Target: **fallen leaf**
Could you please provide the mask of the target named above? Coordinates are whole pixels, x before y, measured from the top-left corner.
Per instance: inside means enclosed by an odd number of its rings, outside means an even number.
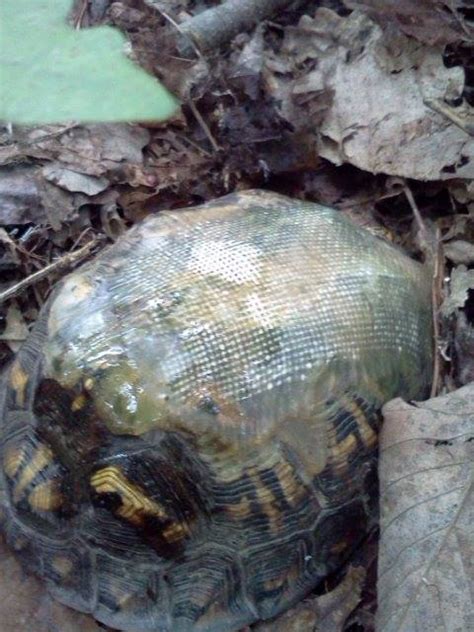
[[[457,315],[456,319],[454,335],[455,361],[458,384],[465,385],[474,381],[474,328],[473,323],[469,321],[465,311],[460,311]]]
[[[463,94],[464,74],[462,67],[445,68],[443,61],[443,47],[424,45],[398,31],[394,26],[384,30],[363,13],[356,11],[344,19],[328,9],[317,9],[313,20],[306,15],[297,26],[285,31],[286,45],[290,60],[295,59],[293,71],[298,74],[291,82],[283,75],[284,81],[275,75],[274,82],[281,91],[282,115],[297,127],[302,120],[318,134],[317,149],[320,155],[338,165],[350,163],[366,171],[423,180],[474,178],[474,139],[460,127],[462,118],[459,110],[446,104]],[[467,117],[472,110],[466,106],[463,112]],[[305,116],[297,106],[304,104]],[[282,86],[290,93],[292,105]]]
[[[406,632],[420,630],[439,632],[472,630],[474,619],[473,594],[474,491],[472,486],[474,449],[474,385],[469,385],[449,394],[413,406],[397,399],[385,405],[383,412],[385,420],[381,435],[379,476],[380,480],[381,532],[378,571],[378,599],[377,632]]]
[[[33,222],[40,223],[46,219],[46,215],[42,206],[36,179],[39,169],[36,167],[18,165],[13,166],[8,169],[0,169],[0,224],[25,224]]]
[[[51,161],[55,160],[73,171],[98,177],[122,167],[123,163],[141,164],[143,160],[143,149],[149,141],[150,136],[147,130],[139,125],[118,124],[92,124],[85,126],[74,125],[70,126],[46,126],[30,128],[16,128],[10,145],[0,148],[0,164],[31,158]]]
[[[395,20],[400,29],[405,33],[429,45],[439,44],[443,45],[463,40],[472,41],[474,34],[471,21],[465,18],[468,7],[465,0],[418,0],[414,2],[410,0],[344,0],[344,4],[350,8],[362,9],[385,25],[389,20]]]
[[[58,160],[78,172],[98,176],[104,175],[108,171],[119,168],[123,163],[135,163],[139,164],[143,162],[143,149],[149,141],[150,136],[145,128],[138,126],[115,124],[101,124],[76,127],[58,137],[56,147]],[[36,144],[41,146],[41,138],[36,138]],[[45,145],[48,146],[48,138]]]
[[[92,197],[105,190],[109,185],[109,181],[103,177],[101,178],[80,173],[63,167],[58,163],[53,162],[46,165],[42,168],[42,174],[47,180],[68,191],[75,192],[80,192]]]
[[[474,244],[465,240],[457,239],[458,240],[453,240],[447,243],[443,246],[444,253],[446,257],[456,264],[470,264],[474,262]]]
[[[456,312],[464,306],[469,294],[469,290],[474,289],[474,270],[468,270],[465,265],[460,265],[452,270],[450,281],[450,290],[449,295],[444,301],[441,307],[441,313],[446,317],[456,314]]]

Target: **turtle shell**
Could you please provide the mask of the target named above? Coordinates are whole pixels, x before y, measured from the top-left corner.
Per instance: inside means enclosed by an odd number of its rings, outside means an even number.
[[[272,617],[293,604],[339,565],[365,534],[374,511],[373,469],[381,404],[397,395],[412,399],[425,395],[431,368],[430,277],[424,268],[390,245],[355,225],[336,210],[261,191],[251,191],[228,196],[195,209],[163,212],[141,223],[91,262],[66,278],[55,292],[5,378],[0,401],[1,431],[0,505],[4,532],[26,567],[44,578],[55,598],[120,630],[228,632],[258,619]]]

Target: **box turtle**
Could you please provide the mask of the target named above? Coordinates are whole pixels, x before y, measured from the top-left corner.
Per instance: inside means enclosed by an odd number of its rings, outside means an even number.
[[[373,466],[381,404],[394,396],[424,397],[431,372],[430,276],[423,266],[330,208],[262,191],[249,191],[224,197],[195,209],[162,212],[137,225],[94,260],[64,279],[46,304],[35,327],[6,374],[0,392],[1,444],[0,505],[2,530],[27,569],[44,579],[55,598],[119,630],[167,632],[228,632],[259,619],[273,617],[299,600],[340,564],[365,534],[374,512]]]

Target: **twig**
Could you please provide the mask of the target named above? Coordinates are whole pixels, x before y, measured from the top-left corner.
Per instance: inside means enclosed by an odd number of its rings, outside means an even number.
[[[48,276],[51,272],[70,265],[78,261],[86,256],[98,242],[98,240],[94,238],[78,250],[67,254],[27,277],[11,287],[0,293],[0,304],[18,294],[31,285]]]
[[[419,230],[420,236],[420,240],[422,248],[426,248],[426,246],[429,242],[427,229],[414,198],[410,188],[404,183],[403,189],[409,203],[412,211]]]
[[[86,12],[88,5],[88,0],[82,0],[82,5],[79,12],[74,24],[75,29],[77,30],[81,29],[82,23],[82,21]]]
[[[197,143],[188,138],[187,136],[176,133],[176,137],[195,148],[198,151],[204,155],[208,157],[212,157],[212,155],[210,152],[203,148]]]
[[[217,6],[204,11],[187,20],[180,24],[181,37],[178,42],[178,49],[182,55],[189,56],[196,47],[202,52],[214,49],[229,41],[239,33],[250,29],[260,22],[272,16],[287,7],[294,0],[227,0]]]
[[[420,238],[420,246],[424,252],[427,262],[433,269],[431,293],[434,351],[432,382],[430,397],[434,397],[438,392],[441,373],[441,359],[438,345],[440,340],[439,309],[441,301],[441,291],[443,280],[443,257],[440,232],[438,227],[434,236],[431,236],[424,222],[410,188],[405,183],[403,188],[413,213],[416,222],[418,226]]]
[[[189,100],[188,104],[193,114],[203,130],[205,134],[212,146],[215,152],[220,151],[220,148],[213,136],[207,124],[200,113],[192,100]]]
[[[436,232],[436,239],[438,246],[434,260],[432,291],[432,306],[433,332],[435,343],[433,371],[432,384],[430,396],[431,398],[437,395],[439,388],[441,369],[441,362],[440,357],[442,353],[438,346],[440,338],[439,313],[439,309],[441,301],[441,292],[444,275],[444,258],[442,250],[442,246],[440,229],[438,228]]]

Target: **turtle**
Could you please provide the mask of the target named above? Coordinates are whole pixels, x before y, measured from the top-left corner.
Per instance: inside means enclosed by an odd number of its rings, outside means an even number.
[[[42,577],[54,598],[119,630],[167,632],[228,632],[287,610],[342,565],[373,524],[377,509],[374,472],[382,404],[393,397],[425,398],[430,381],[432,349],[430,275],[425,266],[351,220],[339,210],[261,190],[236,192],[193,208],[157,212],[140,223],[60,282],[42,309],[40,317],[4,377],[0,391],[0,507],[2,532],[28,571]]]

